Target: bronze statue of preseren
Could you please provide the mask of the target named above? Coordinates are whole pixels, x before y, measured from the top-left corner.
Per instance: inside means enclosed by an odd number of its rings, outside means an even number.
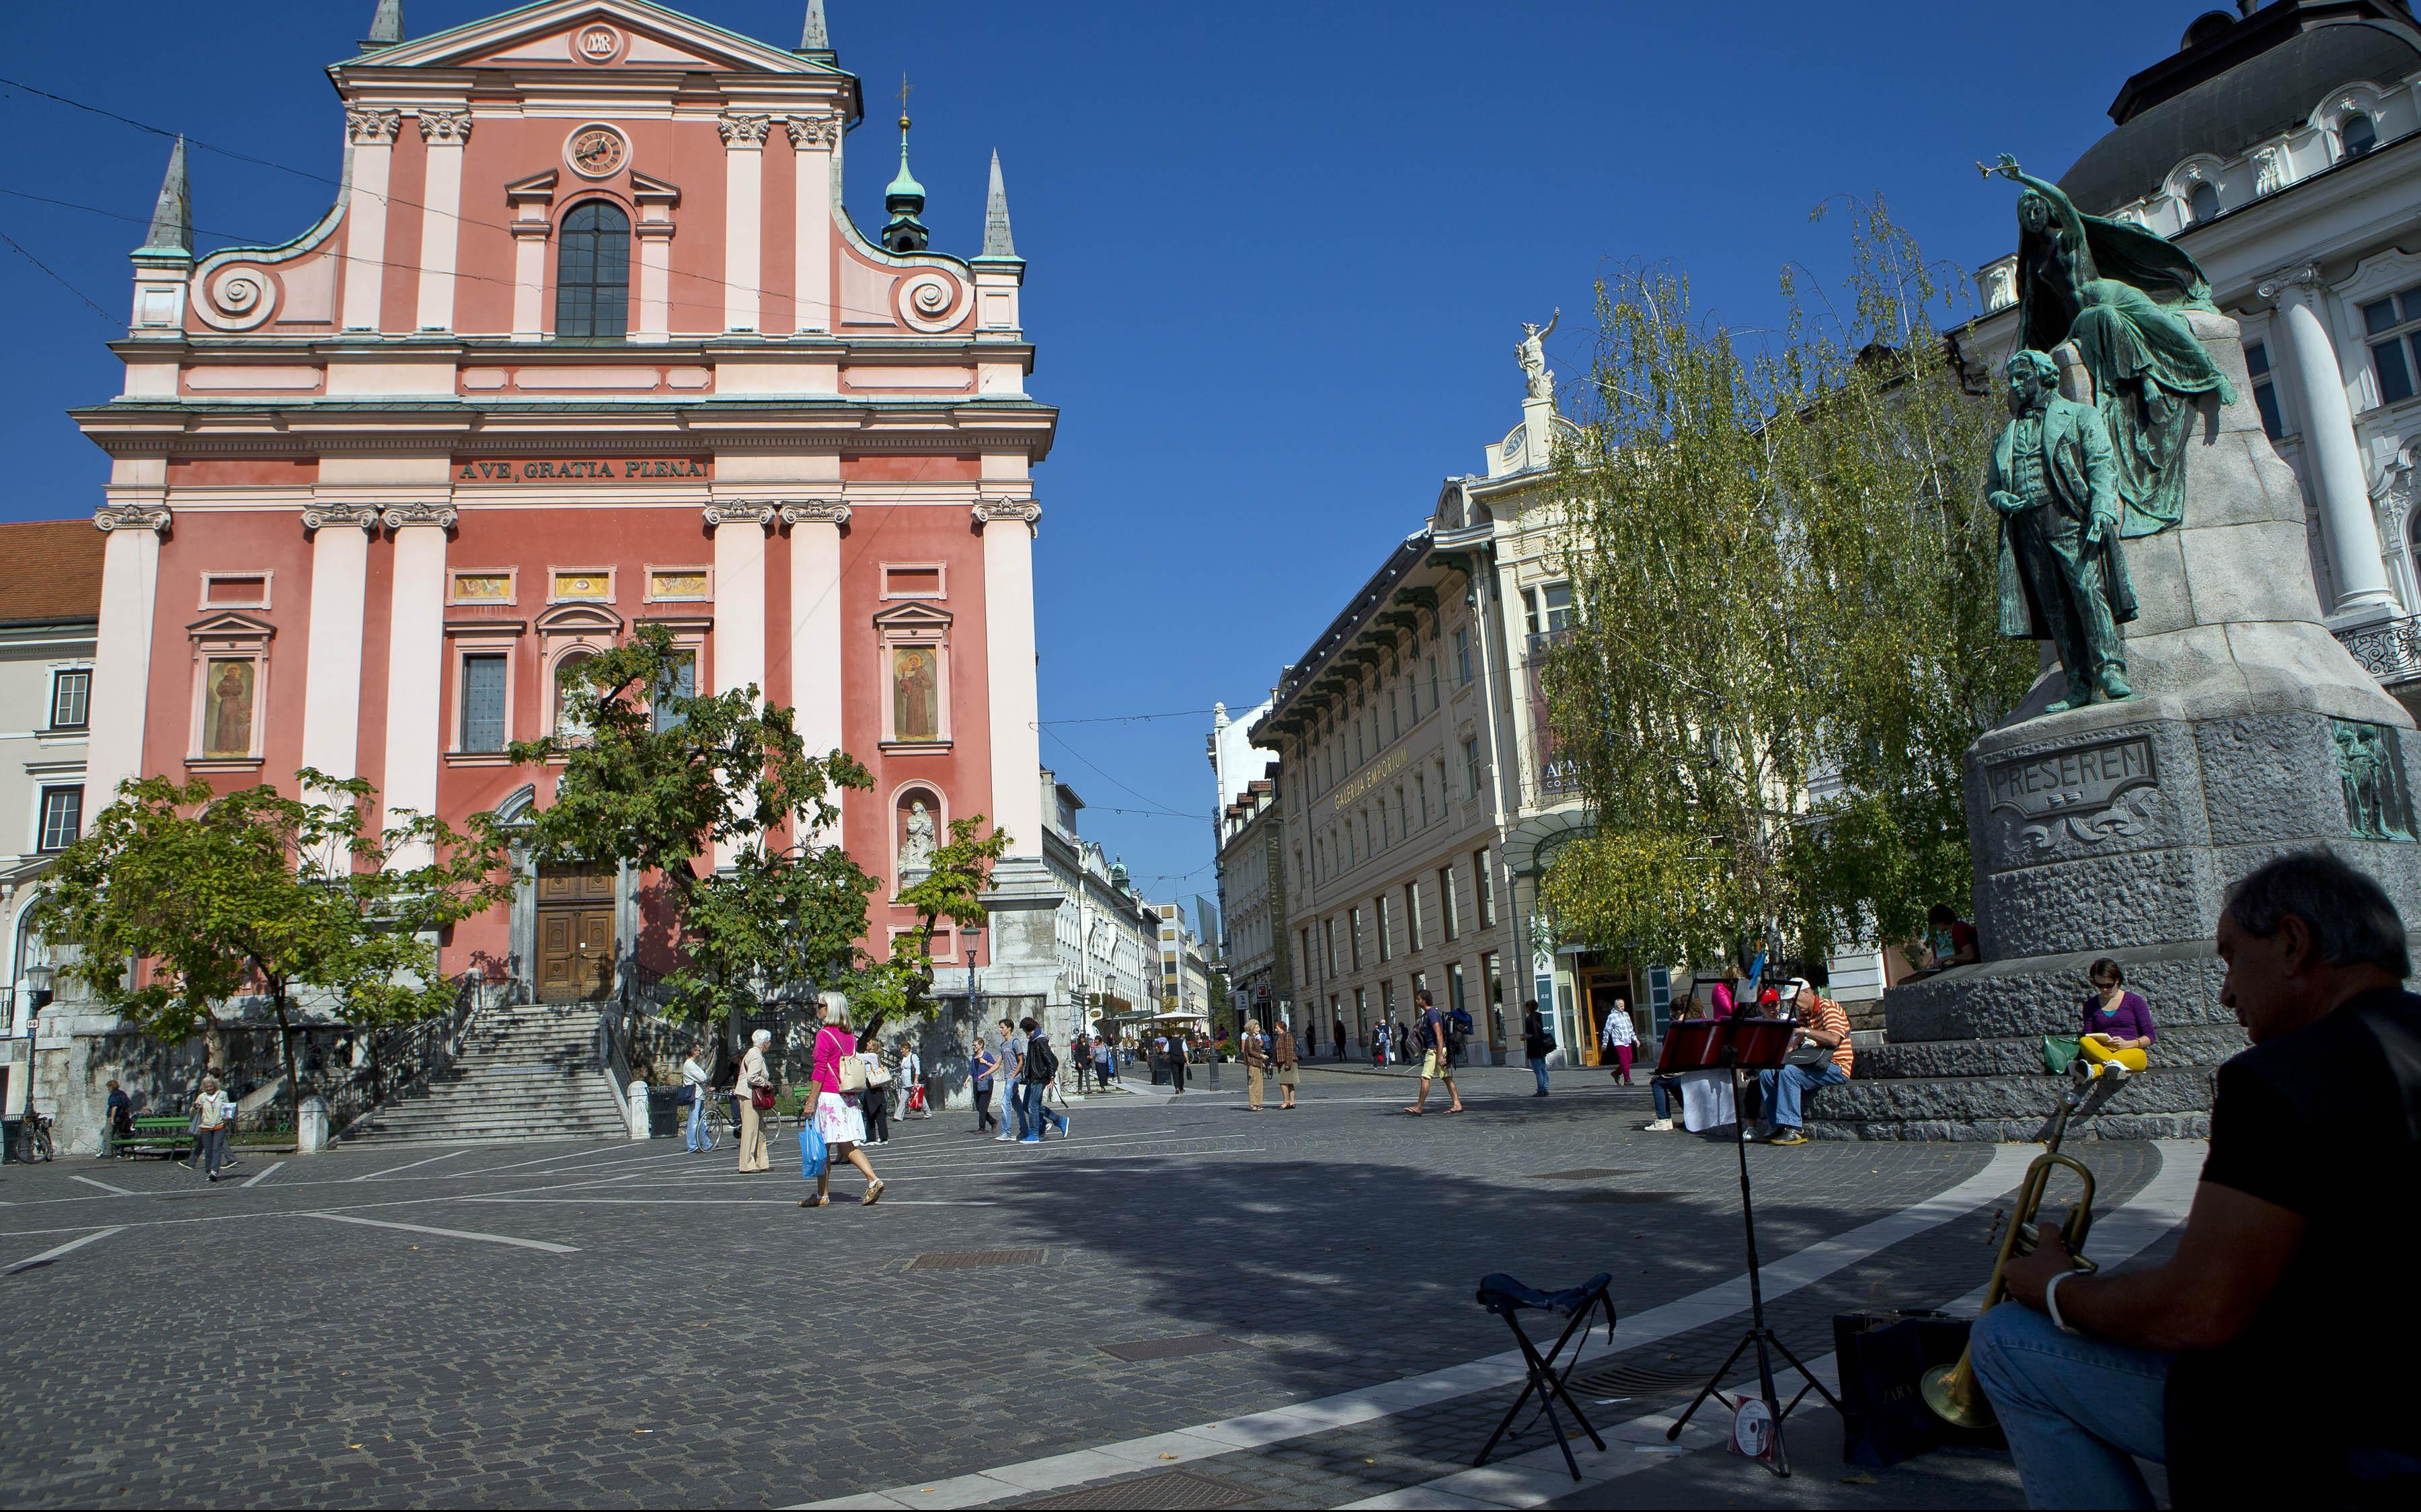
[[[2066,697],[2048,706],[2045,712],[2063,711],[2100,699],[2130,698],[2120,626],[2137,616],[2120,540],[2122,509],[2110,430],[2100,411],[2059,395],[2057,366],[2042,351],[2023,350],[2011,356],[2007,368],[2010,421],[1995,441],[1987,472],[1988,497],[2004,522],[1999,558],[2001,631],[2006,635],[2053,641],[2066,675]]]

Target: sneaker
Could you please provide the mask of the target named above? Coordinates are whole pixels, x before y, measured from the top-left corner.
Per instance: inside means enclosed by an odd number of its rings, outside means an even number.
[[[1014,1141],[1022,1145],[1039,1145],[1043,1142],[1039,1134],[1031,1134]]]
[[[1641,1126],[1642,1131],[1671,1131],[1675,1126],[1670,1118],[1663,1118],[1654,1120]]]
[[[1067,1115],[1060,1115],[1055,1126],[1063,1140],[1069,1138],[1070,1119]]]
[[[1794,1126],[1778,1130],[1765,1142],[1777,1146],[1787,1146],[1807,1144],[1809,1140],[1801,1130]]]

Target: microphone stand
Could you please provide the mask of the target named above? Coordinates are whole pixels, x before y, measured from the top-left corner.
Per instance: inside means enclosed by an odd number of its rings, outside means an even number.
[[[1734,1092],[1734,1116],[1752,1320],[1749,1329],[1680,1417],[1667,1430],[1668,1442],[1675,1440],[1710,1395],[1737,1411],[1738,1404],[1719,1388],[1745,1350],[1754,1345],[1757,1356],[1758,1393],[1771,1416],[1773,1440],[1767,1464],[1779,1478],[1790,1475],[1783,1434],[1783,1422],[1811,1388],[1838,1411],[1841,1404],[1772,1331],[1763,1315],[1759,1261],[1755,1232],[1751,1180],[1746,1156],[1746,1120],[1741,1110],[1744,1069],[1737,1038],[1727,1033],[1721,1055]],[[1786,1406],[1778,1402],[1771,1353],[1777,1352],[1806,1382]]]

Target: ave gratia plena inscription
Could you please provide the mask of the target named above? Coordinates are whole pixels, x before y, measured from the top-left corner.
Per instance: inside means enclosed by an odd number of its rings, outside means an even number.
[[[471,460],[457,462],[457,482],[576,481],[687,478],[707,479],[712,476],[710,460],[699,458],[654,458],[650,459],[588,459],[514,460]]]

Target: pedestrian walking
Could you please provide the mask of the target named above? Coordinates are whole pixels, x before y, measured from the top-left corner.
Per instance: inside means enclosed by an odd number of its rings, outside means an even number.
[[[688,1104],[684,1146],[690,1153],[704,1153],[711,1147],[706,1115],[711,1079],[704,1060],[705,1049],[701,1046],[693,1050],[681,1065],[683,1083],[681,1095]]]
[[[999,1052],[996,1073],[1002,1104],[996,1138],[1002,1141],[1014,1141],[1023,1133],[1023,1118],[1020,1091],[1024,1046],[1009,1019],[997,1021]]]
[[[1263,1106],[1267,1059],[1262,1043],[1258,1021],[1248,1020],[1242,1027],[1242,1052],[1247,1074],[1247,1112],[1260,1112]]]
[[[216,1183],[224,1161],[228,1107],[221,1096],[220,1083],[214,1076],[205,1075],[197,1092],[190,1122],[195,1140],[194,1161],[211,1182]]]
[[[1341,1062],[1347,1058],[1348,1051],[1344,1021],[1339,1015],[1335,1020],[1333,1025],[1333,1034],[1334,1058]]]
[[[813,1049],[810,1090],[815,1126],[828,1151],[827,1162],[816,1179],[816,1194],[800,1202],[803,1208],[828,1207],[832,1165],[845,1159],[867,1178],[862,1205],[872,1206],[885,1187],[862,1149],[866,1134],[862,1105],[866,1092],[862,1085],[852,1088],[843,1069],[845,1061],[863,1066],[857,1038],[850,1030],[847,1008],[838,1002],[827,1003]]]
[[[1097,1034],[1092,1040],[1092,1053],[1095,1060],[1096,1081],[1098,1086],[1104,1091],[1117,1079],[1116,1049],[1104,1038]]]
[[[1622,1085],[1632,1085],[1632,1070],[1638,1036],[1626,998],[1617,996],[1607,1016],[1602,1036],[1602,1048],[1612,1054],[1617,1068],[1611,1078]]]
[[[975,1037],[971,1057],[971,1090],[978,1120],[976,1134],[981,1135],[996,1128],[999,1121],[992,1114],[992,1104],[999,1064],[998,1052],[985,1041],[979,1029]]]
[[[1081,1030],[1070,1038],[1070,1057],[1073,1064],[1076,1092],[1079,1097],[1085,1096],[1093,1067],[1089,1042]]]
[[[773,1039],[769,1030],[758,1029],[752,1033],[749,1050],[744,1053],[734,1083],[741,1123],[737,1169],[744,1174],[770,1171],[770,1157],[762,1127],[762,1113],[773,1104],[773,1084],[765,1053]]]
[[[1464,1112],[1455,1082],[1449,1048],[1445,1016],[1435,1007],[1429,991],[1425,987],[1414,991],[1415,1009],[1420,1026],[1421,1052],[1418,1093],[1415,1103],[1403,1110],[1415,1116],[1424,1115],[1432,1080],[1443,1080],[1451,1099],[1447,1114]]]
[[[1550,1095],[1548,1056],[1554,1047],[1554,1042],[1545,1024],[1539,1004],[1534,999],[1525,1001],[1523,1026],[1525,1059],[1533,1072],[1536,1087],[1533,1097],[1543,1098]]]
[[[1368,1038],[1368,1047],[1372,1063],[1374,1068],[1382,1069],[1387,1063],[1389,1036],[1386,1025],[1381,1024],[1371,1029]]]
[[[116,1079],[107,1082],[107,1098],[105,1107],[105,1128],[102,1158],[107,1159],[112,1153],[115,1143],[132,1137],[131,1099]]]
[[[1289,1026],[1284,1018],[1274,1021],[1271,1057],[1281,1096],[1280,1111],[1289,1111],[1295,1108],[1298,1081],[1298,1050]]]
[[[903,1037],[899,1042],[898,1075],[901,1091],[900,1117],[929,1119],[932,1115],[924,1080],[924,1069],[920,1056],[910,1038]]]
[[[867,1146],[887,1145],[891,1096],[895,1080],[893,1071],[885,1063],[878,1047],[862,1040],[857,1052],[865,1068],[866,1088],[860,1104]]]
[[[1183,1094],[1190,1067],[1190,1047],[1184,1031],[1180,1028],[1173,1028],[1168,1037],[1168,1067],[1172,1088],[1172,1096]]]
[[[1058,1058],[1037,1021],[1029,1017],[1021,1021],[1019,1026],[1025,1037],[1021,1075],[1023,1097],[1021,1143],[1042,1144],[1042,1130],[1047,1126],[1055,1127],[1063,1139],[1068,1137],[1070,1120],[1066,1115],[1052,1112],[1044,1106],[1045,1091],[1055,1080],[1059,1068]]]

